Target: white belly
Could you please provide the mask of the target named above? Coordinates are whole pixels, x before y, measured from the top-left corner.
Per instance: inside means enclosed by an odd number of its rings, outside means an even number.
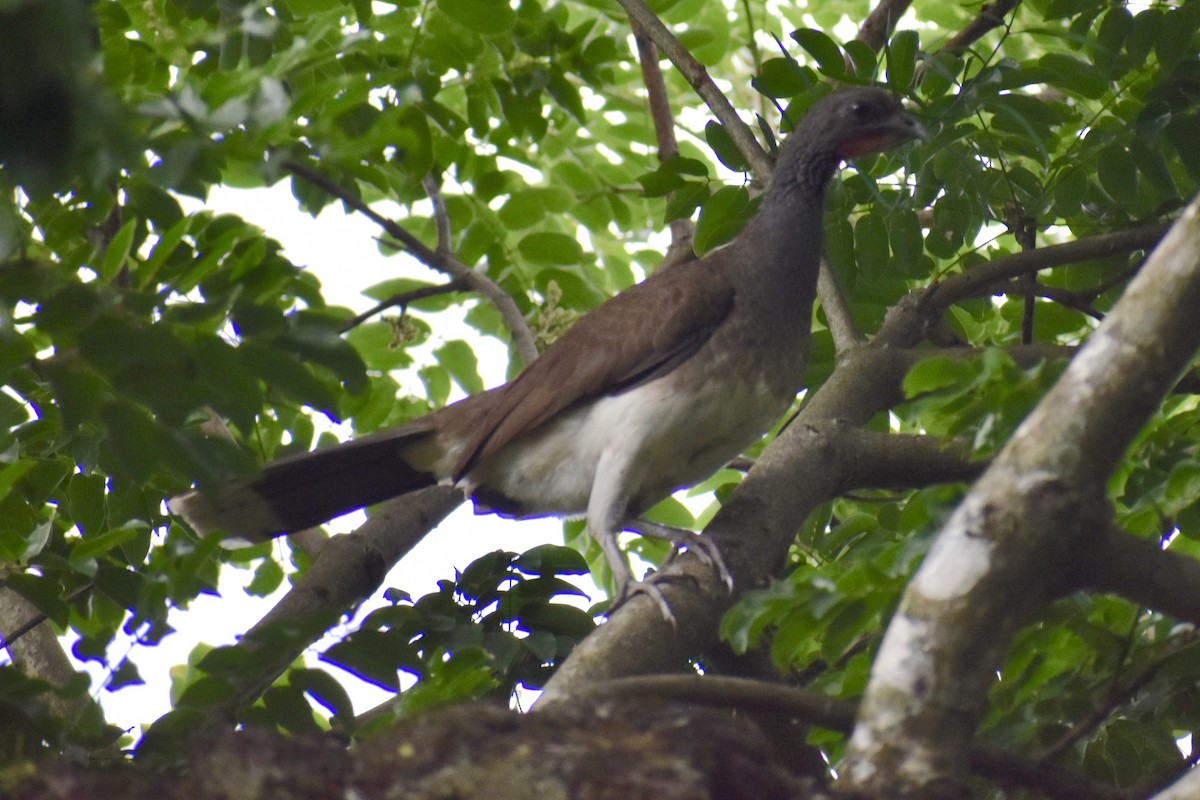
[[[772,398],[764,383],[710,381],[685,393],[674,391],[675,383],[670,376],[563,414],[535,433],[503,449],[469,474],[465,483],[484,486],[518,502],[523,516],[584,514],[597,484],[597,468],[603,459],[605,465],[598,491],[631,514],[638,514],[679,488],[701,482],[763,434],[791,403]]]

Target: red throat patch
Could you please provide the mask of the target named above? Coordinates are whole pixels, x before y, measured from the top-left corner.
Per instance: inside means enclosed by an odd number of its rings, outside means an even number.
[[[846,160],[870,153],[880,152],[887,149],[897,142],[901,137],[893,133],[886,132],[868,135],[845,141],[840,144],[836,152],[839,158]]]

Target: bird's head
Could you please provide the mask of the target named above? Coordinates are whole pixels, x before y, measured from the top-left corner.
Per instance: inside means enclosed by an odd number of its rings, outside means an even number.
[[[790,138],[799,137],[830,151],[841,161],[885,150],[907,140],[926,137],[926,129],[905,111],[900,102],[889,91],[873,87],[858,87],[834,92],[814,104]]]

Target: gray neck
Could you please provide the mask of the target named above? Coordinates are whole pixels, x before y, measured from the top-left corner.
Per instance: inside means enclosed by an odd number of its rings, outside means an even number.
[[[832,152],[801,141],[789,141],[792,147],[785,146],[777,164],[772,181],[756,215],[751,219],[738,237],[737,246],[744,255],[739,271],[743,290],[767,299],[773,295],[779,300],[793,306],[799,296],[811,298],[814,294],[823,240],[823,218],[825,190],[837,167],[838,159]]]

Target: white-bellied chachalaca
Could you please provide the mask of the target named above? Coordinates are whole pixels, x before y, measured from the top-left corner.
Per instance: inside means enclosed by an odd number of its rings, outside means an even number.
[[[175,498],[169,506],[200,532],[222,530],[252,542],[314,526],[348,511],[438,483],[453,483],[474,499],[477,509],[517,517],[586,515],[587,523],[617,577],[617,602],[640,590],[651,594],[669,616],[660,591],[634,580],[616,539],[623,529],[669,538],[696,551],[725,573],[718,554],[695,534],[649,525],[637,517],[676,490],[702,481],[760,437],[791,405],[803,383],[821,250],[825,190],[840,162],[924,135],[893,95],[877,87],[840,90],[815,103],[782,147],[771,183],[756,213],[732,242],[695,261],[664,269],[587,313],[511,383],[446,407],[397,428],[267,464],[254,478]]]

